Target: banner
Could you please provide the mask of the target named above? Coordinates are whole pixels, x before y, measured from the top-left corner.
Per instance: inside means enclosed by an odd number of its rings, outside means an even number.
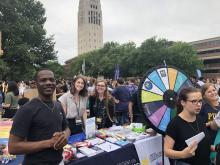
[[[115,67],[114,76],[114,80],[118,80],[120,76],[120,69],[118,63]]]

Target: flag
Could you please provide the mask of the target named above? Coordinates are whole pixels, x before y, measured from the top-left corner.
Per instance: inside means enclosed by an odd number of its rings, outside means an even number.
[[[198,78],[202,77],[202,73],[201,70],[197,69],[196,70],[197,78]]]
[[[83,61],[82,68],[82,72],[84,76],[85,74],[85,58]]]
[[[118,80],[120,75],[120,69],[118,63],[115,67],[114,76],[114,80]]]

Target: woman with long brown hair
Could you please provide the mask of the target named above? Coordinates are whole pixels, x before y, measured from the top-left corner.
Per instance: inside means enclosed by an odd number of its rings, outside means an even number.
[[[82,128],[86,119],[87,119],[87,114],[86,107],[88,98],[86,86],[86,82],[84,78],[80,76],[78,76],[73,79],[73,80],[70,91],[62,95],[59,99],[59,100],[61,103],[65,113],[66,113],[66,118],[68,119],[69,127],[71,131],[71,134],[74,134],[82,132]]]
[[[96,82],[95,87],[95,91],[93,95],[89,97],[89,102],[90,116],[92,117],[96,117],[96,123],[98,127],[98,129],[103,128],[107,128],[112,126],[113,122],[113,118],[114,108],[113,99],[109,93],[107,89],[107,82],[104,80],[100,80]]]

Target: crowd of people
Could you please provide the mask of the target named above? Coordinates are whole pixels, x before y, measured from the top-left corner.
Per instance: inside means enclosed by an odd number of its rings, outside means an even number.
[[[83,76],[76,76],[71,80],[55,80],[53,72],[47,69],[42,69],[36,73],[34,80],[27,82],[17,82],[12,81],[6,82],[1,82],[0,88],[1,114],[3,118],[12,118],[14,122],[10,133],[9,144],[9,151],[13,154],[25,154],[24,164],[30,164],[34,162],[39,164],[47,162],[54,164],[59,164],[62,160],[62,148],[67,142],[69,136],[83,131],[85,120],[89,117],[95,117],[97,128],[107,128],[113,125],[124,125],[134,122],[141,123],[145,123],[145,119],[141,113],[138,104],[138,81],[134,79],[130,79],[126,82],[121,78],[116,81],[101,79],[87,78]],[[217,82],[211,83],[201,79],[194,82],[196,87],[190,87],[182,89],[178,95],[177,106],[178,115],[168,124],[164,141],[164,152],[166,156],[170,158],[171,165],[198,165],[220,164],[220,139],[218,139],[218,130],[220,123],[219,86]],[[184,141],[202,132],[206,135],[201,142],[194,142],[188,146]]]
[[[142,122],[144,121],[139,110],[136,97],[138,89],[138,81],[132,78],[125,82],[124,79],[121,78],[116,81],[101,79],[88,78],[83,76],[76,76],[71,80],[56,80],[56,86],[55,91],[53,94],[53,100],[56,100],[60,102],[65,113],[67,119],[70,124],[71,133],[75,134],[83,131],[83,124],[87,117],[96,117],[97,128],[102,128],[111,127],[113,124],[118,125],[122,125],[127,124],[131,122]],[[26,81],[14,82],[16,81],[1,82],[0,86],[1,88],[0,93],[2,97],[1,102],[2,107],[1,114],[2,118],[13,118],[19,108],[27,102],[32,99],[38,97],[37,85],[35,79],[30,81]]]
[[[127,124],[130,122],[135,120],[132,108],[129,105],[133,93],[137,92],[138,87],[133,80],[125,85],[124,79],[120,79],[116,82],[111,83],[103,79],[97,80],[87,80],[82,76],[76,76],[70,81],[60,80],[56,82],[52,71],[47,69],[42,69],[36,73],[34,80],[28,83],[22,82],[18,83],[11,81],[0,85],[4,88],[1,93],[3,94],[2,105],[3,110],[2,117],[5,118],[12,118],[13,123],[9,138],[9,152],[12,154],[25,154],[23,164],[52,164],[50,165],[62,164],[62,151],[63,147],[67,142],[69,136],[83,131],[84,127],[84,122],[87,117],[96,117],[97,129],[110,127],[114,124],[121,125]]]

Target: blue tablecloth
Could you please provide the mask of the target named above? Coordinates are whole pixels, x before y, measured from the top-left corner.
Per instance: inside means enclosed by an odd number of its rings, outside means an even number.
[[[6,164],[9,165],[20,165],[18,164],[22,163],[24,156],[22,155],[17,155],[15,160],[13,160]],[[0,138],[0,144],[4,144],[7,145],[8,143],[8,138]]]
[[[67,165],[105,165],[125,165],[123,164],[130,165],[140,164],[138,157],[134,144],[127,144],[121,148],[111,152],[105,152],[91,157],[87,157],[76,160],[74,160],[68,163]]]

